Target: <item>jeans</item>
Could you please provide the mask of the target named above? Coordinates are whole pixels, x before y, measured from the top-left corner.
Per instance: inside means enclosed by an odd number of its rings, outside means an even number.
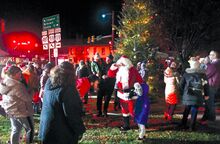
[[[10,138],[11,144],[19,144],[20,135],[22,130],[22,128],[23,126],[26,132],[26,139],[25,137],[26,144],[29,144],[33,142],[34,132],[34,125],[33,118],[31,115],[30,117],[18,118],[13,118],[15,117],[10,118],[12,130],[11,131],[11,136]]]
[[[209,98],[210,99],[206,100],[205,105],[205,109],[204,114],[202,118],[202,120],[207,120],[214,121],[216,119],[215,104],[215,98],[217,94],[218,90],[217,88],[211,87],[209,89]]]
[[[182,122],[181,124],[184,126],[188,125],[187,124],[187,122],[190,111],[191,109],[191,116],[190,127],[191,129],[195,129],[197,116],[198,112],[198,106],[196,105],[186,105],[185,108],[183,115]]]

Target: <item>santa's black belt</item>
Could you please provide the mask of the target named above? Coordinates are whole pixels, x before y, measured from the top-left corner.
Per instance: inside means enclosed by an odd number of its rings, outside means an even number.
[[[132,88],[128,88],[130,89],[116,89],[119,91],[124,93],[128,93],[132,90],[134,89]]]

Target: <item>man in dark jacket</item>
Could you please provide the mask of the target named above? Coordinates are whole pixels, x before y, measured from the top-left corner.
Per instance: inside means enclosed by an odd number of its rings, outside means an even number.
[[[187,128],[187,122],[188,116],[191,109],[191,115],[190,130],[195,130],[195,128],[197,116],[199,106],[203,105],[204,99],[208,99],[208,81],[204,71],[201,69],[200,68],[200,63],[193,57],[192,57],[189,62],[190,64],[190,68],[187,68],[180,82],[180,93],[182,96],[182,102],[184,106],[185,104],[185,109],[183,115],[182,121],[180,125],[183,128]]]

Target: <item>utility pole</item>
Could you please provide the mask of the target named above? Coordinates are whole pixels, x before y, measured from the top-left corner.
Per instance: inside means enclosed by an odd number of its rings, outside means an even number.
[[[112,50],[114,50],[114,35],[115,31],[114,24],[114,19],[115,15],[113,10],[112,13]]]

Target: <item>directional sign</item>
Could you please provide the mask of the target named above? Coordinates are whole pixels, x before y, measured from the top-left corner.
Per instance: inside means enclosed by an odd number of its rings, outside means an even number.
[[[48,44],[44,44],[43,46],[43,50],[48,50]]]
[[[49,43],[49,47],[50,49],[54,49],[55,48],[55,44],[53,43]]]
[[[60,27],[60,19],[59,14],[55,14],[57,15],[48,16],[50,17],[45,17],[42,19],[43,29],[44,30],[51,29],[52,28],[56,28]]]
[[[56,42],[55,44],[56,48],[61,48],[61,42]]]

